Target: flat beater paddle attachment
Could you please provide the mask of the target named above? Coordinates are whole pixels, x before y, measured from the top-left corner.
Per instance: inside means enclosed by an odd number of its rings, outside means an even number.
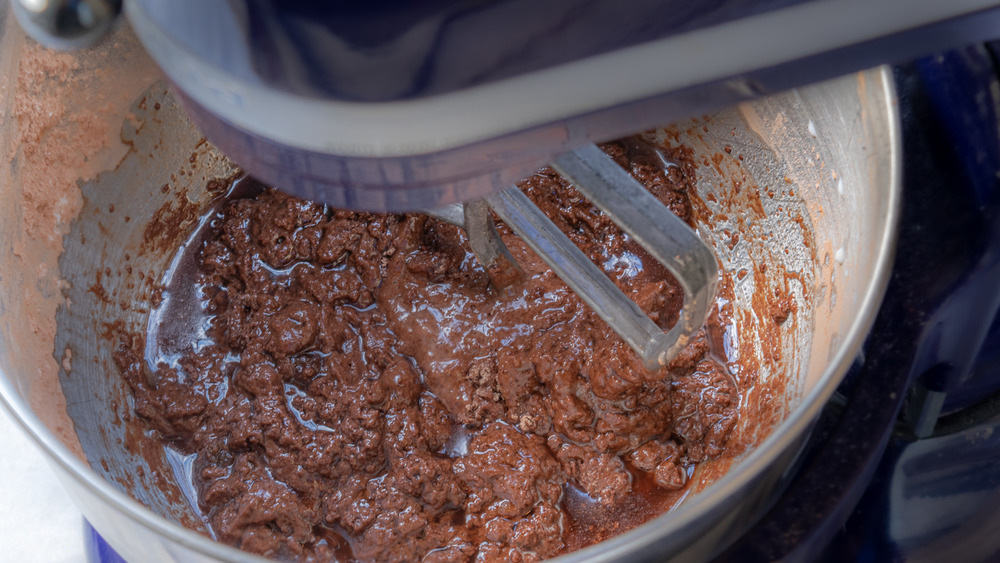
[[[490,208],[548,264],[565,283],[639,354],[648,368],[653,369],[664,366],[680,352],[706,321],[716,292],[717,264],[711,248],[698,237],[695,231],[673,213],[597,146],[591,145],[556,157],[551,165],[675,276],[684,291],[683,307],[677,323],[665,333],[526,196],[518,188],[512,187],[481,200],[428,211],[430,215],[464,228],[473,251],[495,286],[502,289],[517,281],[523,274],[499,236],[489,214]]]

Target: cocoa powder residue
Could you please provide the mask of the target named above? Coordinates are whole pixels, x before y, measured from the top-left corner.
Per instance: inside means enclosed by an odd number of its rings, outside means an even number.
[[[0,196],[6,204],[0,213],[10,250],[0,261],[0,270],[11,299],[0,310],[1,337],[8,347],[10,376],[41,420],[61,441],[82,459],[83,453],[68,415],[59,380],[60,362],[65,352],[54,350],[56,310],[65,302],[58,261],[63,251],[63,239],[84,203],[78,183],[93,179],[102,171],[114,169],[131,148],[120,140],[120,130],[128,107],[158,76],[157,70],[127,27],[119,30],[96,48],[72,53],[51,51],[26,38],[11,18],[7,20],[1,52],[18,56],[4,57],[2,72],[6,77],[0,90]]]

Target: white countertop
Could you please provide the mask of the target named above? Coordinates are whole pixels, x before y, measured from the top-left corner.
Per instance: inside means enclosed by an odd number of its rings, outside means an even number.
[[[2,561],[61,563],[85,563],[82,515],[69,498],[35,445],[12,419],[5,409],[0,408],[0,471],[0,557]]]

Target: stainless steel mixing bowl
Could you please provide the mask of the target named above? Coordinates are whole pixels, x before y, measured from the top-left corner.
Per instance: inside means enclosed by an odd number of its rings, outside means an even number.
[[[124,29],[96,52],[77,55],[79,62],[45,65],[0,8],[0,43],[0,145],[9,151],[0,181],[0,242],[0,400],[38,444],[87,518],[117,551],[132,561],[234,561],[254,558],[206,537],[203,522],[191,508],[192,486],[183,476],[186,459],[167,455],[128,422],[131,399],[111,360],[110,332],[114,326],[143,332],[171,259],[218,193],[206,189],[210,180],[229,176],[235,167],[200,138],[165,87],[150,73],[102,72],[124,63],[148,70],[149,64]],[[618,537],[566,556],[564,560],[661,560],[666,556],[701,560],[716,553],[750,525],[782,485],[816,417],[853,360],[878,308],[890,271],[899,201],[899,127],[891,76],[884,67],[779,95],[655,132],[653,138],[690,145],[700,166],[696,201],[700,234],[714,246],[732,288],[736,369],[752,370],[738,375],[745,410],[735,438],[752,445],[734,460],[704,464],[695,474],[692,491],[676,509]],[[112,125],[95,147],[65,144],[66,158],[34,152],[26,144],[59,141],[51,136],[83,127],[89,114]],[[49,116],[45,130],[33,130],[32,116],[45,112],[39,92],[58,97],[61,87],[71,107],[74,96],[107,93],[101,106],[83,104]],[[793,296],[798,310],[779,327],[765,309],[775,290]],[[46,192],[64,199],[82,196],[76,218],[46,215]],[[45,166],[71,178],[89,178],[75,187],[72,181],[38,190]],[[38,232],[39,216],[55,225],[51,232]],[[101,159],[111,162],[100,175],[90,174]],[[142,96],[116,95],[147,90]],[[73,159],[73,150],[90,156]]]

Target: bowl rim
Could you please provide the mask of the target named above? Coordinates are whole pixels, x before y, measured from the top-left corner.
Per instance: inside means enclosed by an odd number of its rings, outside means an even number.
[[[706,517],[711,510],[740,492],[765,471],[769,464],[805,434],[839,384],[857,355],[877,315],[890,279],[895,253],[900,212],[902,153],[901,125],[895,87],[890,66],[883,65],[854,74],[872,77],[885,95],[890,166],[885,219],[877,240],[878,249],[874,274],[861,303],[860,309],[818,385],[803,397],[802,404],[784,420],[740,463],[738,471],[729,471],[688,502],[633,529],[588,547],[557,557],[552,561],[606,561],[624,556],[665,536],[678,533],[689,523]],[[150,531],[197,553],[223,561],[268,561],[270,560],[219,542],[158,515],[106,481],[64,445],[41,421],[15,387],[13,381],[0,371],[0,405],[57,467],[60,478],[71,477],[115,510]]]

